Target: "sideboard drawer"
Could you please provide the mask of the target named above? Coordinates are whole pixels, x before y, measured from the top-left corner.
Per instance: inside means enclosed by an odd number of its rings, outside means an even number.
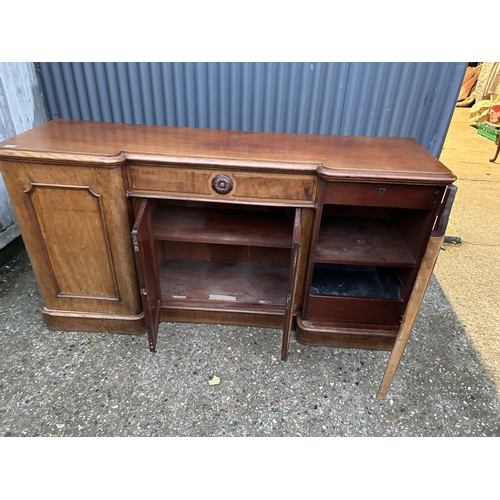
[[[365,206],[372,206],[395,207],[419,209],[431,209],[435,208],[442,197],[445,188],[430,186],[416,186],[406,185],[384,184],[338,183],[328,182],[326,188],[324,203],[331,204]]]
[[[289,204],[295,206],[314,206],[317,189],[317,177],[313,175],[295,175],[276,173],[259,173],[239,171],[226,169],[222,170],[212,170],[205,168],[191,168],[142,166],[128,165],[127,170],[129,196],[141,196],[148,195],[162,197],[225,201],[235,203],[254,203]]]

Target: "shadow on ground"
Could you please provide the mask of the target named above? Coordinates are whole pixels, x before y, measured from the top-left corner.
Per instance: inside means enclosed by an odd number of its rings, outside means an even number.
[[[292,338],[289,362],[280,362],[280,331],[259,328],[165,323],[160,326],[158,354],[149,353],[145,335],[134,336],[48,331],[40,314],[42,302],[26,253],[21,252],[0,268],[0,319],[2,326],[2,340],[0,344],[0,435],[5,436],[500,436],[500,398],[436,279],[432,279],[411,338],[387,399],[379,402],[375,397],[388,357],[386,352],[301,346]],[[208,385],[213,376],[220,377],[220,385]]]

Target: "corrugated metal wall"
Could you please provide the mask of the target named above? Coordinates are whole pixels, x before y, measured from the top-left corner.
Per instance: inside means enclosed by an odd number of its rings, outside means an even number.
[[[451,118],[467,63],[180,63],[53,63],[40,63],[41,75],[50,115],[56,117],[141,124],[262,131],[343,135],[410,136],[416,139],[435,156],[439,156]]]
[[[440,154],[465,71],[467,63],[189,63],[39,63],[50,116],[100,121],[225,129],[342,135],[412,136],[436,156]]]
[[[43,101],[34,63],[1,63],[0,65],[0,141],[21,133],[47,121],[47,116]],[[3,180],[0,173],[0,249],[3,248],[20,234],[19,230]]]

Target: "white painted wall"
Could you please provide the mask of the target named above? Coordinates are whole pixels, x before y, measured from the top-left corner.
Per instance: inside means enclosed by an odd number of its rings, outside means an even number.
[[[34,63],[26,62],[17,63],[13,62],[0,62],[0,141],[4,140],[33,128],[47,121],[47,117],[41,91],[36,73],[37,69]],[[19,230],[3,180],[0,173],[0,250],[21,234]]]

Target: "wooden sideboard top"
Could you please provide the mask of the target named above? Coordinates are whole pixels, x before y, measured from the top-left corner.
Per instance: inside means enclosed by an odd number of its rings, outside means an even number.
[[[70,164],[85,163],[110,167],[121,165],[125,161],[150,164],[167,163],[176,165],[236,167],[318,173],[323,178],[334,180],[385,181],[445,185],[457,180],[451,171],[412,138],[341,136],[252,132],[110,123],[61,119],[54,119],[38,127],[0,143],[0,160],[33,161]]]

